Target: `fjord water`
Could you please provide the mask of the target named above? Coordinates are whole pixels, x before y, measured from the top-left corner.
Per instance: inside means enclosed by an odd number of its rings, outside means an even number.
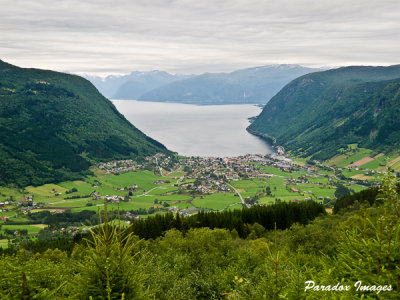
[[[272,147],[263,140],[247,132],[246,128],[250,123],[247,118],[257,116],[262,109],[254,105],[216,105],[200,106],[187,104],[171,103],[149,102],[130,100],[112,100],[116,107],[128,120],[147,135],[162,143],[170,150],[186,156],[218,156],[223,157],[250,154],[264,154],[273,153]]]

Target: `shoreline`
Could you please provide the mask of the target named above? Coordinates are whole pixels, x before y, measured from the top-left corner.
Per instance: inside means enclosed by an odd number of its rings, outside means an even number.
[[[263,134],[251,129],[248,127],[247,126],[246,131],[253,135],[261,138],[268,142],[271,146],[279,155],[283,155],[285,154],[285,150],[283,146],[277,145],[276,138],[273,137],[268,135],[269,134]]]

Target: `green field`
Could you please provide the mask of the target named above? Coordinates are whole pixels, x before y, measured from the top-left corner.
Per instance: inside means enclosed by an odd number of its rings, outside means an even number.
[[[173,179],[166,177],[161,177],[156,175],[152,172],[148,171],[137,171],[133,172],[129,172],[118,175],[114,175],[110,174],[101,179],[102,186],[98,188],[101,193],[101,188],[104,185],[115,188],[119,188],[124,187],[135,184],[139,186],[139,189],[146,191],[159,185],[153,184],[154,181],[160,180],[164,180],[166,179],[174,181]]]
[[[235,204],[228,207],[228,210],[242,209],[243,207],[244,206],[240,203],[236,204]]]
[[[0,248],[7,248],[8,246],[8,240],[6,239],[0,239]]]
[[[321,183],[325,185],[328,185],[329,183],[329,179],[326,177],[307,177],[308,182],[315,183]]]
[[[59,184],[59,186],[63,187],[69,190],[73,189],[71,188],[75,188],[79,191],[74,193],[69,194],[73,196],[76,195],[88,195],[92,193],[95,189],[90,183],[83,181],[67,181],[69,182],[64,182]]]
[[[280,178],[279,179],[275,178],[268,179],[256,178],[254,179],[243,180],[235,181],[231,181],[230,184],[236,188],[241,194],[244,198],[248,197],[252,197],[256,195],[258,193],[264,191],[267,186],[272,184],[273,181],[281,181],[278,179],[284,180]]]
[[[345,167],[365,157],[369,157],[372,156],[373,151],[369,149],[361,148],[355,148],[357,149],[349,150],[345,151],[345,153],[338,155],[327,161],[327,164],[331,165],[335,165],[338,167]]]
[[[151,195],[156,195],[170,193],[178,190],[178,187],[172,186],[156,186],[147,193]]]
[[[338,167],[345,167],[365,157],[370,157],[374,159],[369,162],[363,164],[358,167],[363,168],[370,169],[380,171],[386,171],[389,167],[396,171],[400,171],[400,158],[398,152],[387,155],[382,153],[376,154],[373,150],[362,148],[358,148],[353,145],[353,150],[349,150],[347,149],[342,151],[343,153],[336,156],[325,162],[329,165],[334,165]]]
[[[0,232],[4,233],[5,228],[6,229],[13,230],[27,230],[29,234],[33,233],[37,233],[44,228],[48,226],[43,224],[33,225],[5,225],[3,224],[1,228]]]
[[[11,196],[13,199],[18,200],[24,197],[24,194],[16,189],[5,187],[0,187],[0,202],[10,199]]]
[[[167,176],[159,176],[150,171],[140,170],[123,173],[118,175],[110,174],[106,175],[97,169],[97,177],[89,176],[82,180],[61,182],[57,184],[47,184],[35,187],[29,186],[23,191],[18,191],[14,189],[0,188],[0,196],[7,197],[13,195],[14,199],[18,199],[27,195],[32,195],[36,203],[42,203],[41,207],[45,207],[49,210],[56,209],[60,211],[70,209],[73,213],[85,210],[95,211],[102,210],[104,206],[104,200],[90,196],[95,190],[101,197],[115,195],[125,198],[119,203],[108,203],[109,210],[134,210],[155,208],[157,213],[162,213],[174,206],[180,209],[206,209],[219,210],[241,208],[240,199],[236,193],[216,193],[208,195],[200,195],[190,190],[179,190],[177,184],[192,183],[197,179],[192,178],[181,181],[173,177],[180,177],[185,174],[179,170],[171,173],[163,172]],[[278,199],[282,201],[289,201],[309,199],[320,202],[322,197],[334,199],[335,188],[334,184],[335,180],[333,170],[317,167],[319,176],[301,169],[292,172],[271,166],[264,166],[257,162],[250,164],[256,167],[257,171],[275,175],[271,178],[249,178],[245,176],[240,180],[229,182],[234,186],[244,199],[256,200],[261,204],[272,204]],[[366,149],[347,150],[353,155],[341,158],[340,164],[344,165],[369,153]],[[342,169],[342,174],[348,178],[355,175],[364,176],[366,171]],[[0,212],[0,216],[7,215],[14,221],[24,221],[28,219],[22,216],[15,218],[15,212]],[[379,156],[379,161],[393,161],[393,165],[397,164],[396,156],[389,157]],[[365,188],[359,185],[352,185],[345,183],[352,190],[359,191]],[[41,229],[30,227],[29,232],[37,232]],[[299,165],[305,165],[306,159],[298,160]],[[329,182],[329,178],[334,178],[333,182]],[[295,193],[292,188],[300,191]],[[266,190],[271,191],[268,196]],[[160,181],[158,185],[154,183]],[[301,183],[305,181],[309,183]]]
[[[78,199],[73,199],[61,200],[56,202],[48,203],[49,204],[48,207],[72,207],[77,207],[86,206],[87,203],[94,203],[96,202],[91,199],[93,198],[80,198]]]
[[[222,210],[226,208],[231,204],[240,202],[240,198],[234,194],[230,193],[223,193],[219,194],[214,194],[201,197],[195,197],[197,198],[191,202],[197,207],[202,208],[208,208],[216,210]]]

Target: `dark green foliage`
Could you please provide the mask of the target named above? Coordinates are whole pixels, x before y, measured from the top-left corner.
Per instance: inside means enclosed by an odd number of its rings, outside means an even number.
[[[361,204],[368,201],[369,205],[373,205],[377,196],[379,191],[377,187],[374,188],[372,188],[365,190],[359,192],[351,195],[349,194],[344,196],[337,199],[334,206],[333,211],[335,213],[339,212],[342,209],[347,209],[351,207],[356,201]]]
[[[340,225],[342,233],[338,239],[337,250],[335,256],[324,261],[324,269],[320,274],[320,278],[321,284],[326,284],[335,278],[343,284],[347,284],[353,286],[356,282],[361,281],[360,285],[369,287],[374,286],[379,289],[385,286],[391,292],[366,292],[362,289],[357,291],[355,287],[350,294],[354,297],[363,298],[367,295],[372,299],[400,299],[400,270],[398,266],[400,265],[400,224],[399,220],[400,214],[399,205],[400,207],[399,180],[389,174],[384,180],[382,186],[379,191],[379,201],[375,202],[376,207],[361,210]]]
[[[82,210],[84,211],[73,213],[69,211],[55,214],[48,211],[43,211],[35,213],[29,214],[29,218],[36,223],[47,224],[54,228],[58,228],[70,226],[80,226],[81,224],[90,225],[97,225],[98,218],[95,211]]]
[[[246,237],[251,233],[248,224],[257,223],[267,230],[273,229],[276,223],[277,229],[284,229],[288,228],[294,223],[306,224],[319,215],[325,213],[324,206],[312,201],[298,203],[282,203],[266,206],[255,206],[238,210],[218,212],[200,212],[192,216],[186,217],[181,217],[178,213],[175,218],[174,215],[170,213],[162,215],[151,216],[134,222],[131,228],[134,234],[146,239],[159,237],[167,230],[174,228],[184,232],[191,228],[199,228],[203,227],[216,228],[222,228],[236,231],[240,237]]]
[[[87,299],[92,296],[95,299],[140,299],[144,298],[141,281],[142,276],[139,271],[135,251],[135,240],[133,236],[122,229],[119,222],[109,223],[107,212],[107,203],[105,203],[104,219],[99,221],[103,225],[93,230],[89,228],[90,234],[90,238],[86,240],[86,245],[78,245],[73,256],[78,258],[77,267],[79,274],[76,283],[74,298],[79,299]]]
[[[94,225],[98,225],[99,220],[96,212],[94,211],[84,210],[79,212],[75,212],[67,211],[59,213],[51,213],[45,210],[38,212],[28,214],[29,221],[22,224],[45,224],[49,225],[52,229],[56,229],[64,227],[72,226],[76,226],[87,225],[87,226]],[[112,211],[108,213],[109,220],[113,220],[119,218],[118,212]],[[15,222],[8,222],[9,225],[17,223]],[[121,212],[125,215],[125,210]]]
[[[76,179],[88,173],[89,166],[95,161],[130,158],[141,159],[148,155],[167,151],[163,145],[146,136],[131,124],[118,112],[113,104],[99,93],[93,85],[81,77],[49,71],[32,69],[22,69],[0,61],[0,185],[15,184],[21,186],[32,185]]]
[[[282,89],[266,106],[260,116],[249,126],[249,130],[260,135],[271,136],[276,139],[276,143],[295,153],[307,156],[311,155],[313,159],[324,160],[336,155],[339,148],[347,148],[348,144],[356,143],[360,146],[386,152],[400,147],[400,103],[399,99],[400,79],[400,66],[393,66],[389,67],[347,67],[305,75],[293,81]]]
[[[385,196],[380,194],[380,190],[377,186],[366,190],[363,190],[357,193],[345,195],[337,199],[332,212],[337,213],[341,210],[345,210],[350,208],[356,204],[356,203],[361,204],[365,204],[366,202],[370,206],[374,205],[376,201],[378,205],[381,204],[382,200],[381,198]],[[400,184],[397,184],[395,188],[396,192],[400,194]],[[391,198],[395,197],[392,194]]]
[[[338,183],[336,184],[337,188],[334,194],[334,195],[337,199],[340,198],[347,196],[351,194],[351,192],[347,187],[340,183]]]

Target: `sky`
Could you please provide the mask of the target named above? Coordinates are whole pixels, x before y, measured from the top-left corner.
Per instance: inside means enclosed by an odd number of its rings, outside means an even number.
[[[83,73],[104,76],[108,74],[125,74],[135,71],[163,70],[174,73],[226,72],[248,67],[286,63],[314,67],[357,65],[383,65],[400,64],[400,0],[316,0],[129,0],[0,0],[0,59],[19,66],[40,68],[75,73]]]

